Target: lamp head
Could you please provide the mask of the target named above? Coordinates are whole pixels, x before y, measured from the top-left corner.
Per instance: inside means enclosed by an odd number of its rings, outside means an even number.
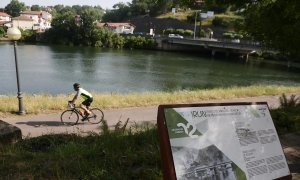
[[[10,28],[7,30],[7,35],[10,40],[12,40],[16,41],[20,39],[21,37],[21,32],[18,28],[14,27]]]

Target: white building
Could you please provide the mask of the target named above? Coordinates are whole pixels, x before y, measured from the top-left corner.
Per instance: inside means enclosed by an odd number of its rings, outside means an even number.
[[[51,24],[52,16],[50,13],[43,11],[22,11],[24,12],[20,12],[20,16],[18,17],[12,18],[13,26],[15,26],[19,28],[24,30],[26,29],[30,29],[34,30],[38,32],[43,32],[47,29],[51,28]]]
[[[97,26],[102,27],[106,27],[110,29],[111,29],[112,32],[120,34],[133,34],[133,32],[135,28],[135,26],[133,24],[129,23],[101,23],[97,22]]]
[[[33,29],[34,24],[35,24],[34,20],[26,16],[20,16],[12,18],[12,23],[13,27],[16,27],[23,30],[29,30]]]

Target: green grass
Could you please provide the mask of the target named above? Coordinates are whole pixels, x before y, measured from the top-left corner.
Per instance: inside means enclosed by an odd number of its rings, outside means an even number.
[[[186,91],[164,92],[156,92],[134,93],[123,94],[115,93],[105,94],[93,93],[94,97],[93,106],[99,107],[104,109],[108,109],[130,107],[152,106],[154,105],[174,103],[192,103],[210,100],[227,99],[233,98],[250,97],[270,95],[280,95],[284,93],[300,93],[300,86],[266,86],[258,85],[256,86],[238,87],[218,88],[202,90]],[[23,100],[25,109],[27,114],[33,114],[57,112],[64,110],[67,106],[67,101],[72,99],[72,95],[59,95],[55,96],[47,95],[31,95],[25,94]],[[14,114],[18,111],[18,99],[14,96],[0,96],[0,118]]]
[[[172,18],[184,21],[187,21],[187,17],[193,15],[193,13],[196,11],[194,10],[190,10],[186,11],[181,11],[177,12],[174,14],[171,12],[167,13],[157,16],[157,18]]]
[[[158,136],[155,128],[146,128],[137,131],[129,130],[124,133],[112,132],[105,132],[100,135],[92,134],[86,137],[81,137],[73,134],[65,135],[46,135],[21,141],[13,145],[0,148],[0,179],[115,179],[137,179],[143,177],[142,179],[162,179],[161,165],[158,142]]]
[[[181,10],[174,14],[171,12],[167,13],[157,16],[157,18],[172,18],[187,22],[188,16],[190,16],[194,15],[195,12],[199,13],[199,10]],[[201,24],[203,26],[212,26],[212,22],[215,17],[221,18],[225,20],[229,20],[233,21],[235,20],[239,20],[243,19],[243,17],[238,15],[236,15],[232,12],[225,12],[227,13],[216,14],[212,17],[206,18],[207,19],[202,19]],[[200,22],[198,17],[197,24],[198,25],[200,25]],[[193,23],[195,22],[190,22]]]

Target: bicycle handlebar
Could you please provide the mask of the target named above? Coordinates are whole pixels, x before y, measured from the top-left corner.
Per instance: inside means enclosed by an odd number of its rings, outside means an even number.
[[[72,101],[68,101],[68,107],[72,108],[76,107],[75,106],[74,102],[73,104]]]

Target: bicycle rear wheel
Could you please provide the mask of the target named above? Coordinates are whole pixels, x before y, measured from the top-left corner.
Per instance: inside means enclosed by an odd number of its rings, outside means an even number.
[[[79,117],[77,113],[73,110],[68,110],[64,111],[61,115],[61,122],[66,125],[76,125],[79,119]]]
[[[94,108],[90,109],[91,113],[88,118],[89,122],[93,124],[97,124],[101,122],[101,120],[102,122],[104,118],[104,114],[103,111],[98,108]]]

